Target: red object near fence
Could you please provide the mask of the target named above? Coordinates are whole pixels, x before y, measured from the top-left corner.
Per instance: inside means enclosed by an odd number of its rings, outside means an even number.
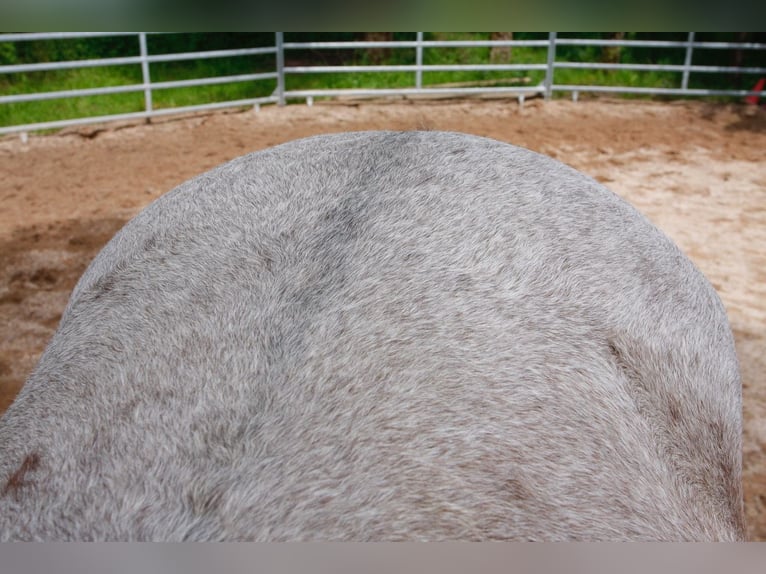
[[[766,78],[760,78],[751,91],[763,91],[766,84]],[[759,95],[750,95],[745,97],[745,102],[749,104],[758,105]]]

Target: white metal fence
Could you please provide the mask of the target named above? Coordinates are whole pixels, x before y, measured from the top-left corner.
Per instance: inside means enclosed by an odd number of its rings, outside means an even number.
[[[522,101],[526,94],[541,94],[547,99],[557,92],[570,92],[575,100],[580,92],[602,92],[688,96],[766,96],[766,91],[707,89],[689,88],[690,75],[711,73],[766,76],[766,67],[693,65],[694,50],[757,50],[765,55],[760,61],[766,64],[766,43],[699,42],[692,31],[684,41],[615,40],[562,38],[551,32],[545,40],[497,40],[471,41],[425,40],[422,32],[416,33],[414,40],[405,41],[307,42],[285,42],[283,32],[274,33],[274,45],[232,50],[214,50],[167,54],[150,54],[147,48],[147,33],[42,33],[0,34],[0,43],[132,35],[138,39],[139,55],[85,60],[0,65],[0,75],[116,65],[141,65],[142,83],[132,85],[102,86],[41,93],[0,94],[0,105],[45,100],[137,92],[144,92],[144,105],[142,111],[51,121],[1,126],[0,133],[22,132],[115,120],[146,118],[192,111],[273,103],[284,105],[288,100],[303,99],[311,103],[315,97],[360,96],[460,95],[497,93],[513,94]],[[153,63],[274,54],[273,67],[244,74],[158,82],[152,80],[151,67]],[[177,107],[157,108],[153,103],[153,93],[165,89],[253,81],[274,80],[275,89],[268,96]],[[557,56],[557,46],[579,46],[666,48],[683,50],[685,57],[683,65],[561,61]],[[298,50],[351,50],[388,48],[414,51],[414,65],[285,65],[285,55]],[[412,72],[412,87],[386,88],[286,90],[286,77],[303,74],[343,73]],[[539,63],[429,65],[422,62],[425,49],[474,48],[480,47],[538,48],[544,56]],[[669,88],[614,85],[588,85],[560,84],[556,82],[556,70],[576,69],[676,72],[680,75],[677,87]],[[423,74],[431,72],[496,71],[544,71],[544,80],[537,85],[485,86],[423,86]]]

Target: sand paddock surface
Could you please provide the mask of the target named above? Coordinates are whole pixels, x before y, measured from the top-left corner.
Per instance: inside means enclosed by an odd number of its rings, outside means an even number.
[[[205,114],[145,123],[103,125],[68,129],[54,135],[31,136],[25,144],[17,135],[0,138],[0,410],[7,408],[35,364],[56,327],[71,290],[91,259],[121,226],[152,200],[189,178],[237,156],[300,137],[329,132],[376,129],[430,129],[462,131],[498,139],[548,154],[598,179],[644,213],[680,246],[713,283],[727,308],[741,365],[744,399],[744,479],[749,538],[766,541],[766,379],[766,263],[766,110],[755,107],[694,102],[654,102],[602,99],[575,102],[528,100],[521,110],[514,99],[349,101]]]

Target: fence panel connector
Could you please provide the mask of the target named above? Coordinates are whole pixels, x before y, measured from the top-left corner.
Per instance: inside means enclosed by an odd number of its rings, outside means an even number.
[[[416,88],[421,90],[422,86],[422,76],[423,54],[423,48],[422,44],[423,40],[423,32],[417,32],[416,41]]]
[[[693,49],[693,45],[695,34],[694,32],[689,32],[686,50],[684,69],[682,79],[682,89],[687,91],[690,72],[690,68],[692,61]]]
[[[277,80],[277,86],[278,106],[285,106],[285,88],[284,55],[284,32],[275,32],[276,54]]]
[[[549,41],[547,59],[547,64],[545,82],[544,87],[545,85],[544,97],[546,101],[550,99],[552,95],[552,91],[555,59],[557,32],[549,32]]]
[[[144,86],[145,106],[145,111],[149,114],[152,112],[153,108],[151,83],[148,56],[147,41],[145,32],[141,32],[139,35],[139,41],[141,62],[142,76]],[[147,124],[151,122],[151,118],[148,114],[145,120]]]

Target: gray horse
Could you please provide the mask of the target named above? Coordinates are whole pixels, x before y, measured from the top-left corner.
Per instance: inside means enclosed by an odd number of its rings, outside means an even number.
[[[735,540],[744,538],[741,480],[741,388],[733,340],[724,308],[710,284],[676,246],[639,213],[595,181],[550,158],[500,142],[455,132],[365,132],[307,138],[239,158],[191,180],[158,200],[125,226],[94,260],[74,290],[59,327],[21,393],[0,422],[0,540]]]

